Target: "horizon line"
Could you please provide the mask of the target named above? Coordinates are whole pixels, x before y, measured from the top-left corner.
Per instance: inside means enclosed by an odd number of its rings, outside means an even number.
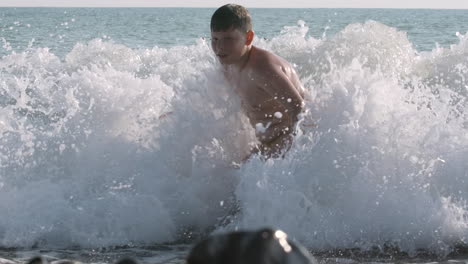
[[[4,5],[0,4],[0,8],[201,8],[217,8],[220,6],[156,6],[108,6],[104,5],[88,6],[82,5],[84,6],[74,6],[52,5],[31,5],[26,6]],[[262,7],[254,6],[252,7],[248,7],[248,9],[409,9],[413,10],[417,9],[422,10],[468,10],[468,8],[439,7]]]

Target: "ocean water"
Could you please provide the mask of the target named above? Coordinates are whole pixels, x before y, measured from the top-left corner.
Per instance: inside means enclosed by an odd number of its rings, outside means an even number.
[[[23,263],[33,255],[46,255],[50,260],[67,258],[88,263],[111,263],[123,256],[132,256],[144,263],[181,263],[193,243],[211,233],[268,226],[282,229],[313,252],[321,263],[392,263],[467,262],[468,211],[468,10],[300,9],[251,9],[257,38],[253,44],[272,51],[293,64],[307,92],[306,110],[301,117],[294,144],[284,159],[263,160],[255,156],[239,168],[231,166],[246,149],[253,134],[236,97],[225,82],[209,44],[209,20],[214,9],[0,8],[0,255],[3,262]]]

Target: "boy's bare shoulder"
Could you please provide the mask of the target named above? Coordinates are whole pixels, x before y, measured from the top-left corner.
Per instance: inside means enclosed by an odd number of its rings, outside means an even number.
[[[268,67],[276,66],[282,64],[284,60],[278,56],[269,51],[257,47],[253,47],[251,57],[252,55],[252,60],[254,67],[258,68],[258,67],[262,68],[263,67]]]
[[[266,78],[266,79],[274,77],[279,74],[283,73],[285,68],[290,67],[288,62],[282,58],[266,50],[261,49],[254,46],[251,55],[250,69],[253,74],[258,78],[259,77],[262,79]]]

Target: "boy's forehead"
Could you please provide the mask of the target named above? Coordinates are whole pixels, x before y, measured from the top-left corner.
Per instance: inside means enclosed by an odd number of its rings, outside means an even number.
[[[211,34],[214,35],[242,35],[243,33],[238,29],[234,28],[230,28],[230,29],[222,31],[211,31]]]

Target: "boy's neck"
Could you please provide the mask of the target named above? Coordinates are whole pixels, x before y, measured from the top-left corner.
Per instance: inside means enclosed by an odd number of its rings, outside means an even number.
[[[239,61],[239,63],[233,65],[233,68],[240,72],[244,69],[248,62],[250,57],[250,54],[252,50],[253,46],[251,45],[249,45],[246,51]]]

